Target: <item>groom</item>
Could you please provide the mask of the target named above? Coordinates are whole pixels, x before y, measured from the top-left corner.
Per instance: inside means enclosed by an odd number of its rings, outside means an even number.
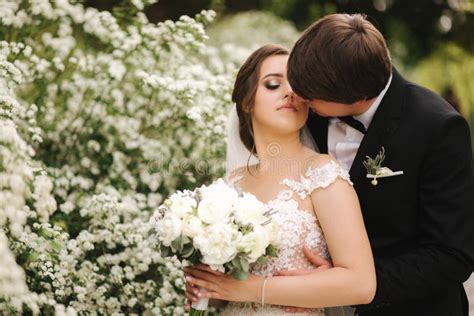
[[[361,15],[333,14],[318,20],[305,31],[292,50],[288,66],[288,78],[295,93],[308,101],[313,112],[307,124],[321,152],[330,154],[349,170],[360,201],[366,226],[375,258],[377,277],[377,293],[371,304],[356,306],[356,313],[360,315],[432,315],[468,315],[468,303],[462,283],[473,271],[474,245],[474,218],[471,163],[472,157],[469,126],[442,98],[430,91],[405,80],[392,65],[385,41],[380,32]],[[386,158],[367,170],[363,163],[370,157],[374,158],[379,154]],[[374,174],[382,167],[387,167],[394,171],[374,180],[367,174]]]

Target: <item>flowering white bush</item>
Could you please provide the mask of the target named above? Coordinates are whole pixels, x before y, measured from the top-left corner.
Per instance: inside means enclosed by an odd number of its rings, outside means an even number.
[[[155,0],[124,0],[114,13],[88,8],[73,0],[37,1],[2,0],[0,10],[0,314],[70,314],[184,314],[183,276],[180,264],[176,259],[160,257],[148,237],[150,229],[149,217],[169,193],[207,182],[220,175],[225,145],[225,124],[237,61],[224,59],[217,48],[206,45],[205,27],[214,17],[213,11],[204,11],[193,18],[183,16],[177,22],[149,23],[141,10]],[[199,225],[190,221],[186,225],[189,235],[199,233]]]
[[[219,147],[208,146],[206,142],[222,139],[231,75],[215,73],[200,61],[206,37],[203,26],[213,18],[213,12],[204,12],[193,19],[184,16],[177,22],[150,24],[140,10],[144,4],[136,0],[129,4],[136,14],[129,22],[130,16],[119,17],[66,1],[10,1],[1,11],[0,74],[1,78],[0,99],[0,222],[3,229],[0,236],[2,262],[0,278],[0,307],[2,311],[19,312],[73,313],[90,312],[99,314],[158,313],[182,313],[183,296],[180,263],[171,259],[163,259],[147,242],[149,212],[162,202],[162,196],[177,187],[212,178],[220,170],[198,173],[194,172],[195,160],[215,157]],[[186,114],[200,99],[206,101],[198,117]],[[210,126],[201,142],[192,142],[201,136],[205,126]],[[186,166],[166,164],[173,161],[187,161]]]

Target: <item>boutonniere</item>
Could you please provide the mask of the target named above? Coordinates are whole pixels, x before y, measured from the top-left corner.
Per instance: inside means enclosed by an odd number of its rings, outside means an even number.
[[[381,150],[373,160],[370,156],[366,156],[367,159],[363,163],[367,171],[367,178],[372,179],[371,184],[375,186],[378,184],[377,178],[389,177],[393,176],[402,175],[404,171],[393,171],[387,167],[382,167],[382,163],[385,159],[385,150],[383,146]]]

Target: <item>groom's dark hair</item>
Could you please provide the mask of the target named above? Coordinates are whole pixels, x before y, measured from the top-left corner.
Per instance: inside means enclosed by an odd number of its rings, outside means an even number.
[[[294,92],[305,99],[311,100],[318,99],[331,102],[350,104],[360,100],[374,98],[383,90],[390,76],[392,65],[386,43],[381,33],[362,14],[332,14],[318,20],[306,29],[293,48],[288,61],[288,79]]]

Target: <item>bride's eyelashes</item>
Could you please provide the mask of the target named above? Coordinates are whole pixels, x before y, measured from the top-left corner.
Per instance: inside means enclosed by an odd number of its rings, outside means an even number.
[[[269,90],[274,90],[278,89],[281,85],[279,82],[275,81],[268,81],[264,83],[264,86]]]

